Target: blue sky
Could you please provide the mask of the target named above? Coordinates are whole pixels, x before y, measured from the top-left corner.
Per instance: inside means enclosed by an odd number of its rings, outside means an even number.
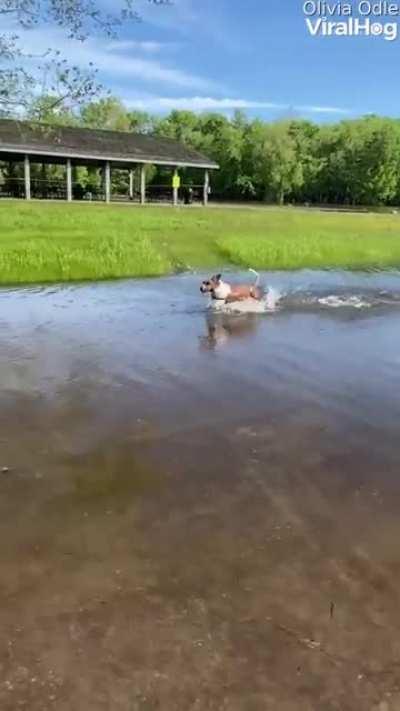
[[[57,28],[38,28],[24,34],[23,40],[28,49],[36,50],[45,46],[55,46],[83,67],[91,60],[99,67],[101,79],[105,86],[131,106],[155,112],[164,112],[174,108],[231,112],[235,108],[243,108],[249,115],[272,119],[293,114],[320,121],[330,121],[365,114],[371,112],[395,116],[400,113],[397,82],[400,39],[389,43],[382,38],[350,37],[312,37],[306,29],[302,0],[173,0],[173,6],[157,7],[145,0],[137,0],[136,6],[143,18],[141,23],[130,23],[123,27],[114,41],[96,35],[83,44],[70,42]],[[118,0],[100,0],[103,6],[114,10],[118,5]]]

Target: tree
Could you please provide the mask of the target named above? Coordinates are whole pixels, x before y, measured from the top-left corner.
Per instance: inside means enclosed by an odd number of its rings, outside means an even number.
[[[271,199],[283,205],[286,196],[302,186],[304,182],[303,167],[298,159],[296,142],[290,131],[291,122],[281,122],[269,125],[258,121],[254,121],[250,133],[250,153],[254,168],[255,177],[265,200]]]
[[[129,115],[121,101],[115,98],[109,97],[98,101],[89,103],[81,109],[80,116],[80,123],[86,127],[97,129],[103,129],[123,131],[128,131],[131,126]]]
[[[336,176],[342,187],[342,193],[339,198],[351,204],[386,204],[391,202],[397,194],[399,181],[400,147],[400,135],[398,123],[392,120],[373,116],[369,116],[359,120],[342,122],[336,129],[336,144],[330,156],[331,173],[332,177]]]
[[[96,71],[91,63],[85,71],[67,62],[58,51],[45,50],[40,58],[26,54],[21,46],[18,34],[2,31],[0,35],[0,115],[11,115],[25,110],[36,93],[46,94],[53,102],[53,107],[73,106],[89,99],[99,93],[100,87],[96,77]],[[121,24],[128,20],[137,20],[139,17],[133,6],[134,0],[120,0],[120,9],[113,15],[100,11],[96,0],[0,0],[0,20],[10,19],[18,27],[23,30],[28,30],[36,26],[52,23],[64,30],[69,38],[84,41],[91,33],[100,31],[108,35],[114,35]],[[156,5],[168,4],[168,0],[147,0]],[[52,108],[49,101],[47,108]]]
[[[173,110],[168,116],[160,121],[156,128],[157,134],[172,138],[191,146],[198,147],[201,142],[201,133],[199,129],[199,120],[197,115],[190,111],[180,110]]]
[[[318,126],[309,121],[297,119],[288,122],[288,132],[294,144],[297,164],[301,167],[301,175],[299,171],[296,177],[300,179],[294,181],[292,185],[290,198],[297,202],[302,202],[310,200],[312,192],[318,179],[320,170],[320,162],[316,154],[315,147],[318,143],[318,139],[320,130]]]
[[[128,115],[130,128],[133,132],[139,133],[150,134],[156,132],[159,121],[156,117],[146,112],[137,110],[131,110]]]
[[[55,97],[44,94],[34,98],[26,108],[26,118],[36,121],[41,121],[49,124],[60,125],[78,125],[78,117],[71,111],[69,107],[62,103],[55,105],[54,98]]]
[[[224,116],[214,113],[206,113],[200,119],[201,137],[201,149],[219,164],[220,169],[214,177],[214,192],[225,195],[231,199],[236,199],[245,196],[252,196],[253,188],[251,179],[243,168],[243,148],[247,125],[244,115],[237,112],[232,122]]]

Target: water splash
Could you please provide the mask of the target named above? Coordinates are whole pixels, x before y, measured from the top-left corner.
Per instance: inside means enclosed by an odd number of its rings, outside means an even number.
[[[351,296],[341,296],[332,294],[328,296],[317,299],[318,303],[322,306],[333,308],[349,307],[358,309],[367,308],[371,308],[372,303],[367,301],[360,296],[355,295]]]
[[[270,287],[267,292],[263,300],[265,303],[265,311],[276,311],[280,306],[283,297],[283,293],[277,289]]]

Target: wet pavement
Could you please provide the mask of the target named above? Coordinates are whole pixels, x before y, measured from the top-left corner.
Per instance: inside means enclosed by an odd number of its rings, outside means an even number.
[[[271,709],[283,711],[391,711],[400,709],[400,446],[399,442],[400,280],[397,274],[302,273],[264,275],[280,296],[276,312],[263,315],[211,314],[198,289],[203,274],[153,280],[0,291],[0,711],[103,711],[262,711]]]

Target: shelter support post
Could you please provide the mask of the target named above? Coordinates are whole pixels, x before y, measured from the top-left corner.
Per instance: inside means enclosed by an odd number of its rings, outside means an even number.
[[[204,176],[203,197],[203,205],[206,206],[208,205],[209,190],[210,182],[209,175],[209,171],[205,170]]]
[[[132,200],[133,200],[134,196],[134,170],[135,169],[131,168],[129,170],[129,199]]]
[[[111,199],[111,171],[110,162],[106,160],[104,168],[104,179],[105,195],[105,199],[106,203],[109,203]]]
[[[140,201],[142,205],[144,205],[146,200],[146,171],[145,166],[143,163],[140,167]]]
[[[67,159],[66,166],[66,170],[67,192],[67,201],[71,202],[72,200],[72,170],[71,159]]]
[[[30,162],[29,155],[26,154],[24,160],[24,169],[25,191],[25,199],[30,201],[31,197],[31,187],[30,166]]]

